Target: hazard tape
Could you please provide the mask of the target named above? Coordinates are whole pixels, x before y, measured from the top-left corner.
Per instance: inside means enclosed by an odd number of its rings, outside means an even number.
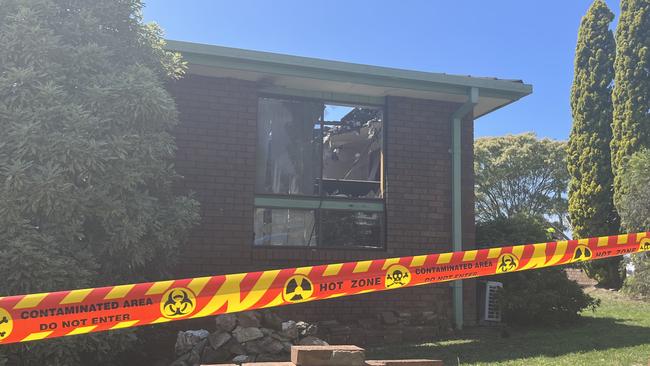
[[[453,252],[275,270],[134,284],[46,293],[0,297],[0,344],[23,342],[140,326],[291,304],[442,282],[553,266],[650,250],[650,232],[623,235]]]

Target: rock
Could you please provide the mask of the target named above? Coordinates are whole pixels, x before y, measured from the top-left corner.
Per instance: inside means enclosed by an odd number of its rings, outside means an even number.
[[[300,333],[302,337],[303,336],[314,336],[318,334],[319,329],[317,325],[315,324],[310,324],[305,330]]]
[[[297,323],[294,321],[289,320],[291,321],[282,322],[282,329],[280,333],[282,335],[292,340],[296,339],[299,335],[299,331],[297,327]]]
[[[239,364],[251,362],[255,362],[255,356],[247,355],[238,355],[232,359],[232,362]]]
[[[203,339],[197,343],[192,349],[192,352],[196,353],[197,355],[201,355],[206,346],[208,342],[207,339]]]
[[[190,365],[191,366],[191,364],[187,363],[190,361],[188,361],[191,356],[190,353],[186,353],[177,359],[173,362],[172,362],[170,366],[186,366]]]
[[[237,314],[237,321],[239,326],[243,328],[248,328],[253,327],[257,328],[261,327],[261,317],[259,313],[254,311],[250,311]]]
[[[399,318],[396,316],[394,312],[390,311],[385,311],[380,313],[380,317],[383,323],[389,325],[396,324],[399,322]]]
[[[304,331],[309,325],[309,324],[303,321],[299,321],[297,322],[296,323],[296,327],[300,333],[301,332]]]
[[[225,347],[223,347],[216,349],[211,346],[206,346],[203,351],[201,355],[201,363],[208,363],[212,364],[217,363],[221,363],[230,359],[233,354]]]
[[[181,357],[185,365],[192,366],[201,362],[200,358],[200,354],[199,354],[194,350],[193,350]]]
[[[272,337],[274,337],[273,338],[283,342],[289,342],[292,340],[279,333],[274,333],[269,335]]]
[[[201,329],[203,330],[197,330],[181,331],[178,333],[175,348],[176,355],[181,355],[186,353],[196,346],[199,342],[209,336],[209,331]]]
[[[223,347],[233,354],[236,355],[242,355],[246,354],[246,352],[244,348],[235,338],[231,338]]]
[[[298,345],[311,345],[326,346],[330,345],[328,343],[316,337],[310,335],[303,338],[298,342]]]
[[[276,331],[281,331],[282,329],[282,319],[275,313],[271,311],[266,311],[262,313],[262,324],[264,327],[272,329]]]
[[[314,324],[309,324],[305,322],[301,321],[296,323],[296,327],[298,328],[299,334],[301,336],[313,335],[317,334],[318,330],[318,326]]]
[[[284,341],[282,342],[283,346],[283,350],[286,352],[290,352],[293,345],[291,342],[287,341]]]
[[[261,339],[257,340],[255,340],[244,343],[243,346],[246,352],[246,354],[255,355],[256,355],[260,354],[264,352],[264,350],[261,345]]]
[[[265,335],[258,328],[252,327],[245,328],[237,326],[232,333],[236,340],[240,343],[242,343],[258,339],[263,337]]]
[[[267,328],[260,328],[260,330],[264,335],[265,336],[271,336],[276,333],[275,332],[274,330]]]
[[[216,350],[218,349],[229,341],[232,337],[229,333],[225,332],[215,332],[208,336],[208,340],[210,344],[211,347]]]
[[[282,342],[271,337],[266,337],[261,340],[259,344],[261,346],[260,347],[265,351],[260,353],[267,353],[274,354],[282,352],[284,350],[284,346]]]
[[[236,327],[237,323],[237,317],[233,314],[223,314],[215,317],[215,324],[217,329],[226,332],[230,332]]]

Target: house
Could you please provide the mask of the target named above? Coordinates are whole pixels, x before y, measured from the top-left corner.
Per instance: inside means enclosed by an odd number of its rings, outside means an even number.
[[[169,40],[168,48],[182,53],[190,68],[184,78],[168,84],[180,114],[180,125],[174,130],[177,144],[176,169],[184,178],[177,189],[194,192],[201,204],[202,222],[182,249],[179,276],[198,276],[474,249],[473,144],[473,120],[532,93],[532,87],[519,81],[402,70]],[[280,309],[295,318],[316,319],[355,319],[388,310],[411,312],[432,311],[446,323],[461,327],[477,320],[475,281],[454,282],[289,306]]]

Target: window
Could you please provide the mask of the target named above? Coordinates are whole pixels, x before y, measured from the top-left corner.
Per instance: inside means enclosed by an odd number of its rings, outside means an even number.
[[[254,219],[255,245],[264,246],[354,247],[383,248],[384,209],[382,184],[383,174],[383,110],[377,107],[350,105],[328,104],[316,101],[260,98],[258,113],[258,135],[255,212]]]

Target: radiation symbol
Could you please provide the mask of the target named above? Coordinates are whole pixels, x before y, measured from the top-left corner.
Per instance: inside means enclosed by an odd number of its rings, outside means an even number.
[[[309,278],[306,276],[298,274],[293,276],[288,279],[284,286],[283,293],[283,297],[285,301],[290,302],[300,302],[308,300],[312,296],[313,292],[313,285]]]
[[[593,254],[591,249],[584,245],[578,245],[574,251],[574,254],[571,260],[571,262],[573,262],[586,261],[591,259]]]
[[[9,312],[2,308],[0,308],[0,342],[6,338],[10,335],[13,329],[13,320]]]
[[[385,278],[385,288],[396,288],[405,286],[409,283],[411,279],[411,275],[409,270],[405,267],[401,265],[393,265],[388,268]]]
[[[650,238],[644,238],[640,240],[640,242],[639,251],[650,251]]]
[[[184,317],[192,313],[196,306],[196,297],[192,291],[183,287],[177,287],[169,290],[163,295],[160,305],[160,310],[162,315],[167,318],[179,318]]]
[[[511,272],[517,269],[519,264],[519,259],[514,254],[510,253],[503,253],[498,259],[498,263],[496,273],[504,273]]]

